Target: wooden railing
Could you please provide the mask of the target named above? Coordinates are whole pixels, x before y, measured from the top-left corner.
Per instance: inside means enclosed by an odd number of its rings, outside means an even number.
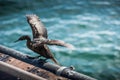
[[[61,66],[47,62],[44,61],[40,59],[29,59],[27,56],[29,55],[24,55],[26,54],[20,52],[7,47],[0,45],[0,52],[15,58],[27,63],[31,64],[37,67],[44,69],[53,73],[59,76],[60,76],[71,79],[72,80],[97,80],[93,78],[88,76],[81,73],[75,72],[77,71],[72,70],[72,68],[68,68],[68,67]]]

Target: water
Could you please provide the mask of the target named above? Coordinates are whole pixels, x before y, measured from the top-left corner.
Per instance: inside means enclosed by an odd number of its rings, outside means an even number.
[[[49,46],[59,63],[65,66],[69,66],[73,65],[77,71],[98,79],[99,80],[120,80],[120,1],[118,0],[88,0],[48,0],[34,0],[28,1],[30,0],[25,0],[24,2],[20,0],[16,0],[16,1],[13,0],[9,1],[5,0],[0,2],[0,44],[7,46],[31,55],[35,56],[36,54],[26,48],[25,41],[16,43],[14,43],[15,40],[22,35],[28,35],[32,36],[31,30],[26,20],[25,15],[28,14],[37,14],[43,22],[45,25],[48,31],[49,37],[51,39],[59,39],[72,44],[76,47],[76,49],[72,51],[66,48],[62,47],[53,46]]]

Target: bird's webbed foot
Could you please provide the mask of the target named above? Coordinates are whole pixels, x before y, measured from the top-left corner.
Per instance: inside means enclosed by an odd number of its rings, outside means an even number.
[[[40,57],[42,56],[34,56],[36,57],[28,56],[29,55],[25,56],[29,59],[35,59]]]

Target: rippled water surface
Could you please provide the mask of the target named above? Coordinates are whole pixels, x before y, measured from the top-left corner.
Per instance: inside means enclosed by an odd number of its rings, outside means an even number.
[[[99,80],[120,80],[120,1],[118,0],[30,0],[32,1],[27,0],[23,1],[19,0],[3,0],[5,1],[0,1],[0,44],[7,46],[31,55],[37,55],[34,53],[26,48],[25,41],[16,43],[14,43],[15,40],[22,35],[28,35],[32,36],[31,30],[26,20],[25,15],[28,14],[37,14],[45,25],[48,31],[49,37],[51,39],[60,39],[72,44],[76,47],[76,49],[72,51],[68,49],[63,47],[53,46],[49,46],[59,63],[65,66],[69,66],[73,65],[77,71],[98,79]]]

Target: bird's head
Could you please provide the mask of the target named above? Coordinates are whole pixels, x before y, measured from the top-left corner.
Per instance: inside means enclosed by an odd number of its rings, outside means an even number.
[[[24,35],[22,36],[19,38],[17,38],[19,39],[14,42],[16,42],[24,40],[30,40],[30,37],[28,35]]]

